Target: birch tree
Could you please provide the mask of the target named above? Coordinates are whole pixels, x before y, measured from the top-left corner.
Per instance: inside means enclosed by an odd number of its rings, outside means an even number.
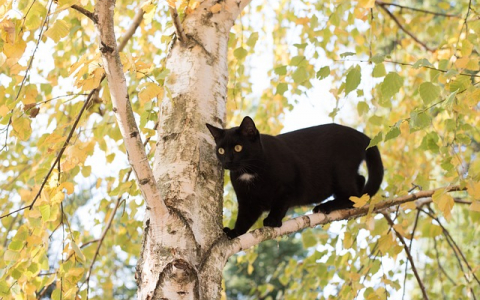
[[[480,205],[480,165],[478,157],[480,21],[474,0],[452,4],[438,0],[416,6],[378,1],[303,1],[296,3],[283,1],[213,0],[132,3],[112,0],[0,2],[1,123],[4,140],[1,150],[1,223],[0,297],[7,299],[29,299],[47,297],[54,299],[126,298],[153,299],[225,299],[222,282],[225,263],[234,256],[252,268],[257,244],[298,233],[310,254],[300,262],[290,258],[278,280],[285,287],[284,299],[357,299],[383,299],[412,283],[411,298],[428,299],[463,295],[465,299],[475,299],[480,290],[478,228]],[[244,114],[254,114],[262,133],[279,134],[284,113],[298,102],[315,95],[315,88],[328,81],[331,86],[329,100],[317,99],[334,105],[328,115],[332,120],[361,128],[373,138],[371,144],[380,146],[387,173],[381,193],[372,198],[354,198],[355,208],[325,215],[302,208],[286,218],[280,228],[257,228],[230,241],[221,229],[235,218],[234,198],[215,156],[213,140],[205,126],[207,122],[218,127],[234,126]],[[252,95],[255,57],[265,57],[269,85],[258,96]],[[268,278],[255,287],[257,295],[269,294]],[[390,259],[396,268],[385,271],[383,259]],[[340,224],[340,233],[329,232],[330,223]]]

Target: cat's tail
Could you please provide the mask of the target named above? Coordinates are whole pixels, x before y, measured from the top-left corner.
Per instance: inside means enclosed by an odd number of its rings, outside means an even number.
[[[375,146],[366,150],[366,161],[368,172],[368,180],[363,190],[362,194],[368,193],[367,194],[372,197],[379,189],[383,179],[384,171],[383,165],[380,154],[379,149]]]

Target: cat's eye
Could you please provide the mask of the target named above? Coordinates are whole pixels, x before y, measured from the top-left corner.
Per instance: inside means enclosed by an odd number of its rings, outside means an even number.
[[[234,148],[235,151],[238,152],[242,151],[243,147],[240,145],[236,145]]]
[[[223,148],[218,148],[218,153],[222,155],[226,152],[225,151]]]

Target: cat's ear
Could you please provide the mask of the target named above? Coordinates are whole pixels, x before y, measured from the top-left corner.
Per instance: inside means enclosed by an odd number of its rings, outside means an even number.
[[[216,127],[207,123],[206,124],[206,125],[210,132],[214,138],[216,142],[217,140],[223,138],[224,134],[225,134],[225,130]]]
[[[250,117],[246,116],[239,127],[239,132],[240,130],[241,135],[249,138],[253,140],[254,139],[258,136],[259,133],[256,127],[254,122]]]

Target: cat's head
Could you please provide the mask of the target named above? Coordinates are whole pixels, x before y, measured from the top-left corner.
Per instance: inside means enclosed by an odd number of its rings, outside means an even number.
[[[243,120],[240,126],[227,129],[218,128],[209,124],[205,124],[214,138],[216,145],[216,154],[223,167],[223,168],[235,171],[246,171],[258,165],[262,152],[262,148],[260,140],[260,135],[253,120],[247,116]]]

